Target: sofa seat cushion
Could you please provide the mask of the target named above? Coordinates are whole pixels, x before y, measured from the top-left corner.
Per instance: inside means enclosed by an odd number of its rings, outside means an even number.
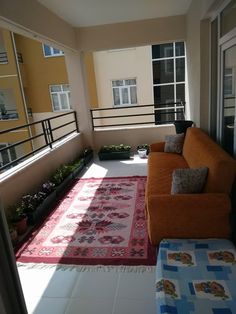
[[[148,169],[147,186],[146,195],[166,194],[170,194],[171,190],[172,179],[172,175],[173,171],[177,168],[189,168],[184,158],[180,155],[173,153],[168,153],[168,154],[161,152],[153,152],[149,154],[148,161]]]

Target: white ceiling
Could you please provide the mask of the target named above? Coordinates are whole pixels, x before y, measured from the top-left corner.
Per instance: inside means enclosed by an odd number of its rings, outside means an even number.
[[[124,22],[142,20],[154,18],[185,14],[190,6],[192,0],[36,0],[39,2],[50,10],[73,26],[76,27],[90,26],[107,24]]]

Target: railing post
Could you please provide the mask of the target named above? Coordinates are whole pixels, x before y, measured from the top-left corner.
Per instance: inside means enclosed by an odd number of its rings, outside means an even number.
[[[50,139],[50,148],[52,148],[52,143],[54,143],[54,141],[52,129],[50,119],[51,118],[47,119],[48,127],[47,132],[48,130],[48,135]]]
[[[74,120],[76,125],[76,129],[79,134],[79,127],[77,117],[77,113],[78,112],[74,111]]]
[[[43,132],[46,145],[48,146],[49,144],[47,130],[46,121],[44,120],[42,121],[41,121]],[[51,148],[51,145],[50,146]]]
[[[91,116],[92,128],[94,132],[94,124],[93,115],[93,111],[94,110],[90,109],[90,114]]]

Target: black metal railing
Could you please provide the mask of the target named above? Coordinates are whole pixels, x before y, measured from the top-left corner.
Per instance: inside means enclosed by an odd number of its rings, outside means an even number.
[[[0,52],[0,65],[2,63],[3,64],[8,63],[8,59],[7,54],[6,52]]]
[[[0,149],[0,155],[4,152],[8,152],[12,149],[18,147],[23,144],[30,143],[31,147],[30,151],[21,155],[14,160],[12,160],[5,164],[0,166],[0,171],[7,169],[18,164],[22,161],[40,151],[45,148],[49,147],[52,148],[54,143],[58,141],[75,132],[79,133],[79,129],[76,112],[75,111],[71,111],[57,116],[23,125],[1,131],[0,132],[0,136],[11,133],[17,131],[24,130],[22,131],[28,130],[28,134],[25,139],[16,142],[5,147]],[[40,145],[37,142],[37,149],[35,144],[35,140],[41,138]],[[72,118],[70,121],[63,119],[67,116],[70,120],[70,115]],[[64,128],[70,126],[69,130],[61,130]],[[60,122],[62,118],[64,121]],[[59,129],[61,132],[57,133]],[[55,123],[55,125],[52,124]]]
[[[149,125],[165,124],[172,123],[177,120],[185,120],[185,102],[171,102],[173,103],[168,103],[144,105],[139,105],[123,107],[111,108],[101,108],[91,109],[90,111],[93,130],[100,128],[115,127],[141,125]],[[119,119],[118,122],[112,123],[108,123],[106,122],[112,119]],[[109,115],[109,111],[116,112],[117,113],[117,109],[120,114],[110,114]],[[121,118],[124,120],[120,123]],[[129,113],[124,113],[127,111],[128,109]],[[129,121],[131,117],[133,121]],[[103,115],[107,113],[108,111],[108,115]],[[123,110],[124,114],[122,114]]]

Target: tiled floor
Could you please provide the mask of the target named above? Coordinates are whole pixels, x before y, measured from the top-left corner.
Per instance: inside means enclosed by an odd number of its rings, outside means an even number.
[[[35,268],[29,269],[23,266],[19,268],[19,273],[27,306],[29,313],[40,314],[123,314],[151,314],[155,313],[155,287],[154,283],[155,277],[154,272],[132,273],[134,272],[120,272],[116,270],[112,270],[108,272],[102,271],[81,272],[75,269],[69,270],[58,270],[56,267],[47,269],[39,269]],[[126,161],[107,161],[101,162],[97,160],[88,168],[83,177],[106,177],[123,176],[146,175],[146,159],[140,159],[137,155],[134,158]]]

